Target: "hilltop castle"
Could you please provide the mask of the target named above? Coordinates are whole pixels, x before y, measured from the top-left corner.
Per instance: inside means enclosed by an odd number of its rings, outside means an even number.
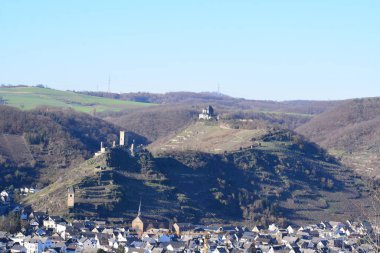
[[[199,119],[202,120],[211,120],[213,119],[218,120],[219,118],[219,116],[215,114],[214,108],[210,105],[209,106],[203,109],[202,111],[203,112],[199,114]]]
[[[127,145],[128,145],[128,139],[126,135],[125,131],[120,131],[119,140],[119,147],[123,147]],[[94,156],[96,157],[100,155],[105,154],[107,149],[104,146],[103,142],[101,142],[100,145],[100,150],[95,153]],[[132,143],[132,145],[130,149],[131,154],[134,155],[135,151],[136,152],[134,143]],[[113,141],[112,146],[112,148],[114,148],[116,147],[116,143],[117,142]]]

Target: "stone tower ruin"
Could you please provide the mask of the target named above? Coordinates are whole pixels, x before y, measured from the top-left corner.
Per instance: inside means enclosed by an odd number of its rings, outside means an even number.
[[[125,131],[120,131],[120,140],[119,144],[120,146],[124,146],[125,144]]]
[[[67,204],[68,208],[73,208],[75,203],[75,194],[74,189],[73,187],[69,187],[68,189],[68,193]]]

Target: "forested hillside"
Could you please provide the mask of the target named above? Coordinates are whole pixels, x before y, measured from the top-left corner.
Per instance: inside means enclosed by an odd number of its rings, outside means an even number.
[[[355,168],[361,174],[367,176],[377,176],[379,172],[380,164],[380,98],[368,98],[364,99],[356,99],[348,101],[341,105],[336,107],[329,111],[317,116],[307,123],[297,128],[297,132],[301,133],[328,150],[332,154],[341,159],[345,165]]]
[[[101,140],[107,145],[111,145],[112,141],[118,139],[119,127],[107,122],[83,113],[79,113],[69,109],[63,110],[48,108],[43,108],[30,111],[22,111],[18,109],[6,106],[0,106],[0,166],[1,170],[0,179],[3,184],[37,184],[44,185],[54,181],[64,169],[81,163],[92,156],[95,151],[99,150]],[[145,143],[146,139],[135,134],[131,134],[130,142],[133,138],[139,143]]]
[[[108,121],[112,122],[129,131],[132,131],[146,137],[152,142],[158,139],[179,131],[192,122],[198,117],[198,112],[200,108],[184,105],[178,105],[174,106],[158,106],[141,109],[127,111],[114,114],[109,114],[103,118]]]
[[[66,190],[68,186],[73,185],[77,195],[77,206],[71,211],[71,215],[110,217],[135,217],[139,202],[142,198],[144,218],[151,221],[183,221],[218,223],[239,222],[246,223],[254,221],[264,224],[272,222],[289,223],[300,223],[337,218],[341,219],[361,215],[357,207],[366,202],[366,190],[359,183],[361,178],[356,178],[350,171],[342,167],[317,146],[304,140],[294,133],[282,130],[275,130],[261,136],[262,146],[217,154],[192,151],[173,151],[154,157],[147,151],[140,152],[136,157],[130,156],[127,150],[116,148],[106,155],[92,159],[73,169],[60,180],[54,183],[36,195],[31,196],[25,201],[41,211],[47,207],[54,212],[61,213],[67,210],[65,206]]]

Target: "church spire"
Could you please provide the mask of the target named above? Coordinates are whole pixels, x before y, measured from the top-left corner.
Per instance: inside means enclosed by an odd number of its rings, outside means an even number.
[[[141,214],[141,197],[140,200],[138,212],[138,218]]]

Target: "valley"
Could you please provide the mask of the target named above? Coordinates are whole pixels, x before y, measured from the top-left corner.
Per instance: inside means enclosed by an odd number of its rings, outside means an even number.
[[[157,0],[153,1],[0,1],[0,253],[380,253],[380,49],[379,45],[380,1],[204,0]]]
[[[114,107],[99,112],[95,117],[89,113],[76,112],[76,108],[61,109],[50,107],[22,110],[0,105],[0,163],[2,184],[14,187],[36,186],[42,190],[21,200],[23,204],[39,211],[49,210],[53,213],[70,217],[95,217],[113,219],[120,217],[134,218],[139,201],[143,200],[147,220],[167,222],[178,220],[186,220],[198,223],[250,223],[267,224],[272,221],[287,224],[301,224],[327,219],[345,219],[362,216],[362,208],[370,204],[373,185],[367,182],[368,168],[377,168],[376,138],[368,138],[366,128],[373,129],[376,125],[376,100],[341,101],[331,102],[301,101],[297,102],[241,101],[234,106],[232,98],[200,95],[201,104],[193,104],[197,95],[192,95],[193,102],[183,105],[178,97],[175,104],[156,104],[151,106],[119,110]],[[220,120],[198,120],[198,114],[207,99],[217,100],[215,108]],[[66,201],[68,187],[74,187],[76,196],[74,208],[68,208]],[[128,130],[125,147],[117,145],[120,130]],[[362,119],[352,124],[351,118],[357,107],[361,109]],[[350,103],[362,103],[346,113],[339,112]],[[99,151],[101,141],[106,148],[106,152],[94,157],[95,152]],[[121,99],[93,97],[96,98],[128,103]],[[354,133],[361,137],[351,139]],[[132,144],[136,150],[131,154]]]

